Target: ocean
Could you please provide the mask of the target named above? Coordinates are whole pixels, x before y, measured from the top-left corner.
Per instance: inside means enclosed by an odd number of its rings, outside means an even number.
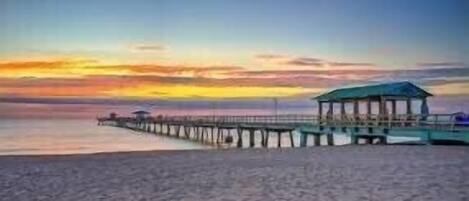
[[[63,154],[91,153],[104,152],[136,151],[149,150],[176,150],[199,149],[206,149],[210,147],[183,140],[179,140],[160,136],[157,136],[109,126],[97,126],[96,120],[92,119],[78,119],[68,120],[46,119],[23,119],[19,120],[0,120],[0,155]]]

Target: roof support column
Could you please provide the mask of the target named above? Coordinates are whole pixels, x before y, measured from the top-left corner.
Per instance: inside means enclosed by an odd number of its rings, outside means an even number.
[[[367,102],[367,120],[370,120],[371,118],[371,99],[368,99]]]
[[[333,116],[333,102],[329,102],[329,109],[327,113],[327,119],[328,119],[332,120]]]
[[[344,123],[346,116],[345,106],[345,102],[343,101],[341,101],[341,119],[342,123]]]
[[[406,99],[406,114],[408,115],[412,115],[412,102],[410,97]]]
[[[318,117],[319,123],[321,123],[323,112],[322,103],[324,102],[318,101]]]
[[[359,104],[358,100],[354,100],[353,105],[354,103],[353,107],[353,111],[354,119],[356,121],[358,121],[359,117]]]
[[[426,119],[429,114],[429,110],[427,102],[427,99],[426,98],[422,98],[421,108],[419,109],[421,109],[420,113],[422,117],[422,120],[426,120]]]
[[[392,99],[394,100],[391,100],[392,108],[392,112],[391,110],[392,113],[392,115],[394,118],[397,112],[395,111],[397,110],[396,107],[396,100]]]

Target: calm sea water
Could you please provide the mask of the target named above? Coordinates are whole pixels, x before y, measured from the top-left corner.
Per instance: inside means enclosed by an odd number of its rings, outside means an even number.
[[[163,136],[157,136],[152,134],[133,131],[125,129],[108,126],[97,126],[96,121],[92,119],[88,120],[63,120],[49,119],[41,120],[33,119],[25,120],[4,120],[0,121],[0,155],[25,155],[48,154],[66,154],[129,151],[156,150],[180,150],[203,149],[209,149],[214,147],[194,143],[186,140],[170,138]],[[343,135],[334,135],[335,145],[341,145],[350,143],[350,137]],[[289,135],[284,134],[281,140],[282,147],[287,147],[291,146]],[[270,134],[269,147],[277,147],[277,134]],[[248,142],[249,136],[246,131],[243,135],[243,146],[248,148]],[[416,139],[402,138],[391,138],[388,142],[397,142]],[[295,146],[299,146],[299,137],[298,133],[294,133],[294,140]],[[260,147],[260,135],[256,135],[256,146]],[[311,137],[308,142],[308,146],[313,146],[313,140]],[[237,136],[233,131],[232,134],[236,142]],[[323,137],[322,144],[326,143],[325,135]],[[233,143],[231,147],[236,146]]]
[[[104,152],[125,151],[150,150],[170,150],[193,149],[204,149],[209,147],[182,140],[175,139],[136,132],[124,129],[107,126],[97,126],[96,121],[92,119],[88,120],[4,120],[0,121],[0,155],[47,154],[63,154]]]

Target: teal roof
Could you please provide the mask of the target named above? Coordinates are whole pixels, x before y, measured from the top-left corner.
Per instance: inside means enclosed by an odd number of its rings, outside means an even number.
[[[327,93],[318,96],[313,99],[320,101],[338,101],[343,100],[373,98],[373,97],[388,96],[418,98],[424,98],[433,95],[409,82],[397,82],[395,83],[390,83],[374,85],[365,86],[348,88],[337,89]]]

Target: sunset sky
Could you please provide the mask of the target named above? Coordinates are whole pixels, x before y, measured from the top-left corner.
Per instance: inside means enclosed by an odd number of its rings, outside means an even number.
[[[68,99],[80,100],[89,99],[125,99],[137,100],[158,99],[173,100],[242,99],[281,97],[297,99],[307,99],[315,94],[339,87],[393,81],[409,80],[427,89],[438,96],[469,96],[469,0],[302,0],[282,1],[260,0],[169,0],[133,1],[103,0],[1,0],[0,8],[0,101],[31,100],[46,98],[50,101]]]

